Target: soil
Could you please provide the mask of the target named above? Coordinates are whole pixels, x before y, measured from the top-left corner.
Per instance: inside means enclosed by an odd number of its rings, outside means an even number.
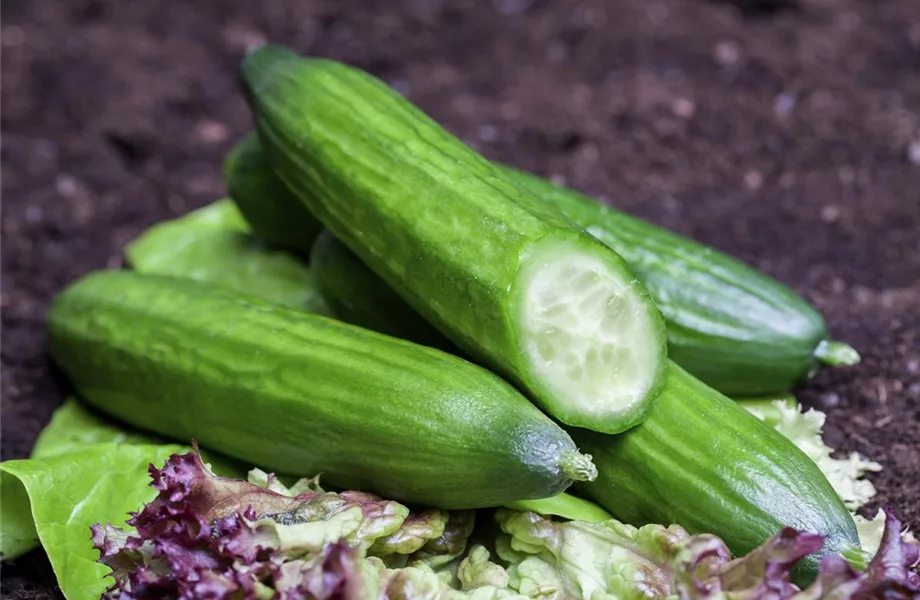
[[[826,440],[842,452],[858,451],[883,463],[885,470],[871,477],[880,492],[873,508],[886,503],[915,528],[920,527],[920,162],[920,17],[915,0],[708,1],[704,0],[469,0],[214,2],[171,0],[4,0],[2,19],[2,459],[23,457],[67,389],[52,373],[43,345],[42,320],[49,301],[64,285],[91,270],[118,265],[122,246],[149,225],[209,202],[224,193],[220,167],[227,149],[251,127],[235,71],[245,49],[269,40],[355,64],[384,78],[485,155],[564,181],[620,207],[739,256],[796,289],[823,311],[836,338],[854,343],[864,357],[856,368],[826,370],[798,392],[800,400],[827,412]],[[46,559],[38,551],[3,568],[2,595],[11,598],[47,598],[58,595]]]

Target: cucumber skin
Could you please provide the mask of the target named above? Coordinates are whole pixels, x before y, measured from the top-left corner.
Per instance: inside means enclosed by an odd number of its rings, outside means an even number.
[[[229,194],[252,229],[257,235],[271,244],[306,254],[323,227],[304,205],[291,195],[282,182],[272,172],[256,134],[250,133],[233,148],[226,158],[223,169],[225,182]]]
[[[231,199],[222,199],[179,218],[154,225],[126,246],[125,254],[128,263],[136,272],[187,278],[210,283],[260,297],[273,303],[327,316],[331,313],[323,297],[318,291],[309,268],[296,256],[284,250],[271,247],[253,234]]]
[[[667,321],[669,357],[706,383],[728,395],[757,395],[783,391],[807,379],[820,365],[814,354],[819,343],[827,338],[826,324],[820,314],[792,290],[740,261],[714,249],[604,205],[573,190],[560,187],[544,179],[507,167],[501,167],[521,185],[555,206],[564,214],[623,257],[643,283]]]
[[[581,449],[591,454],[600,474],[591,486],[577,486],[576,491],[610,511],[618,519],[637,526],[648,523],[679,524],[692,533],[711,533],[723,539],[735,556],[746,554],[784,526],[827,536],[821,555],[837,554],[850,545],[859,546],[855,525],[845,506],[816,465],[791,442],[732,401],[690,375],[677,365],[670,365],[668,381],[643,425],[616,436],[604,436],[583,430],[567,429]],[[821,556],[812,554],[803,561],[798,577],[800,581],[810,581],[816,575]]]
[[[713,533],[722,538],[736,555],[748,552],[785,525],[828,535],[825,551],[830,554],[858,541],[852,518],[822,472],[793,443],[728,398],[698,380],[677,365],[670,364],[668,381],[643,424],[613,437],[573,428],[566,428],[581,449],[592,454],[599,471],[598,479],[591,485],[576,484],[576,489],[626,522],[639,526],[649,523],[678,523],[694,533]],[[313,255],[325,257],[314,268],[318,281],[339,280],[323,290],[329,302],[344,307],[337,316],[348,321],[356,313],[334,299],[335,294],[350,290],[368,307],[392,305],[396,294],[339,243],[337,252],[330,249],[338,241],[325,231],[316,242],[331,247]],[[801,576],[807,579],[816,573],[818,558],[808,558]],[[367,320],[370,327],[387,321],[382,311]],[[411,333],[418,331],[410,325],[402,328]]]
[[[509,379],[559,421],[614,434],[642,421],[665,379],[667,363],[665,323],[642,287],[621,258],[543,201],[524,190],[382,82],[361,71],[330,60],[301,58],[282,47],[264,46],[245,58],[241,76],[262,145],[273,171],[325,226],[418,312],[465,353]],[[659,345],[659,359],[646,394],[623,414],[607,420],[571,410],[565,399],[547,391],[543,382],[528,363],[521,335],[516,275],[540,244],[570,243],[601,259],[626,282],[632,292],[643,299]]]
[[[461,351],[425,320],[363,263],[327,229],[319,234],[310,252],[310,267],[317,290],[324,298],[335,316],[348,323],[423,345],[434,347],[459,356]]]
[[[194,438],[204,446],[267,469],[298,476],[322,475],[325,482],[344,489],[361,489],[406,502],[450,509],[487,507],[560,494],[571,482],[559,469],[560,455],[576,448],[568,435],[507,383],[486,370],[445,353],[327,319],[186,280],[118,271],[94,273],[68,288],[54,300],[46,321],[50,353],[88,403],[125,422],[185,442]]]
[[[712,248],[616,210],[582,194],[513,168],[495,164],[518,183],[554,206],[624,258],[645,287],[667,322],[668,356],[703,381],[725,394],[735,396],[761,395],[784,391],[808,378],[819,365],[813,351],[827,336],[826,323],[814,308],[785,286],[742,262]],[[432,327],[400,318],[398,336],[439,347],[443,338],[436,343],[429,342]],[[265,194],[266,202],[277,197],[277,211],[295,199],[281,183],[277,196]],[[342,307],[356,318],[374,320],[371,307],[354,306]],[[396,326],[395,321],[384,318],[369,328]],[[405,316],[407,307],[388,307],[395,313]],[[328,296],[347,296],[346,290]]]

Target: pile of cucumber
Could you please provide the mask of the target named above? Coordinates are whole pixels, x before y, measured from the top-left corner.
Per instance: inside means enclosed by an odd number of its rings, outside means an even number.
[[[224,163],[229,197],[183,219],[183,227],[158,225],[126,250],[131,269],[94,273],[59,294],[47,317],[50,353],[86,402],[126,423],[276,471],[304,477],[320,473],[329,486],[368,491],[408,503],[450,509],[512,505],[556,496],[570,487],[628,524],[671,523],[721,537],[735,553],[747,553],[784,526],[825,535],[824,555],[858,545],[854,521],[819,469],[795,445],[724,396],[777,394],[810,377],[821,364],[850,365],[860,358],[848,345],[830,341],[821,315],[790,290],[732,258],[528,174],[489,162],[451,135],[388,86],[360,70],[327,60],[301,58],[280,47],[265,46],[246,57],[241,78],[258,132],[242,140]],[[806,580],[818,567],[815,555],[800,576]]]

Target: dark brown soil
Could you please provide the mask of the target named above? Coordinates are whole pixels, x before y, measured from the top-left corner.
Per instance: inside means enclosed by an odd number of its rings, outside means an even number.
[[[213,2],[170,0],[4,0],[2,20],[2,192],[2,458],[23,457],[53,410],[66,390],[52,375],[42,345],[42,317],[50,298],[64,285],[90,270],[117,263],[122,245],[150,224],[203,204],[223,194],[219,165],[225,152],[250,126],[236,80],[236,67],[245,48],[271,39],[301,51],[345,60],[379,74],[486,155],[552,176],[655,221],[735,254],[796,288],[823,310],[836,337],[852,342],[865,356],[859,368],[825,372],[800,392],[801,399],[828,412],[827,439],[842,451],[859,451],[884,463],[885,470],[874,477],[880,499],[917,528],[920,524],[920,111],[920,14],[915,0],[706,1],[702,0],[469,0]],[[44,598],[55,593],[46,560],[37,552],[3,569],[3,597]]]

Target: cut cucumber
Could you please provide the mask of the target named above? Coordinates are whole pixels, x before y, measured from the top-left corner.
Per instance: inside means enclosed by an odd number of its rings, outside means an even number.
[[[521,342],[531,369],[542,374],[538,389],[543,395],[565,397],[567,401],[558,411],[557,417],[569,424],[577,419],[579,414],[593,414],[608,420],[632,420],[656,382],[657,369],[648,367],[657,365],[661,350],[659,340],[645,334],[656,326],[645,307],[645,298],[632,292],[631,282],[601,258],[584,253],[581,247],[563,243],[544,243],[537,246],[519,273],[516,284],[519,307]]]
[[[284,49],[267,45],[251,54],[243,64],[243,80],[264,151],[273,171],[313,214],[411,306],[468,355],[512,381],[550,414],[566,424],[608,433],[618,433],[641,422],[664,381],[667,367],[665,323],[644,289],[619,256],[432,121],[388,86],[363,72],[332,61],[300,58]],[[566,286],[567,294],[554,300],[552,290]]]

